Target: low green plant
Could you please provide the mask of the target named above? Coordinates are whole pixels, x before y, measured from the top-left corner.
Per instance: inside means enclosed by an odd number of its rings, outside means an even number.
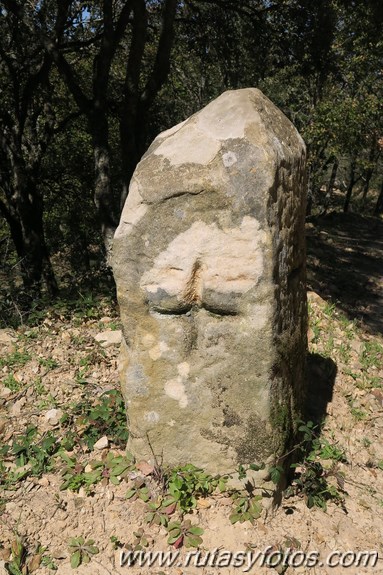
[[[270,480],[276,485],[278,485],[280,482],[284,474],[284,468],[280,465],[275,465],[269,468]]]
[[[43,472],[51,470],[54,465],[52,456],[59,450],[59,444],[57,438],[52,432],[48,432],[40,436],[35,426],[30,426],[24,435],[18,436],[14,441],[11,452],[15,455],[15,460],[16,466],[24,466],[28,463],[31,467],[31,475],[40,476]]]
[[[332,466],[329,470],[324,469],[320,462],[307,460],[300,464],[296,464],[292,466],[296,469],[296,474],[291,484],[285,491],[286,499],[292,495],[302,495],[308,508],[316,506],[326,510],[328,501],[331,501],[343,507],[344,507],[344,499],[340,493],[339,489],[343,491],[343,478],[337,471],[336,466]],[[335,477],[338,483],[338,488],[328,482],[328,478],[332,476]]]
[[[364,369],[367,369],[373,367],[379,368],[383,367],[383,346],[376,341],[373,340],[364,342],[363,349],[361,353],[359,358],[360,362]]]
[[[335,346],[334,342],[334,338],[333,335],[330,334],[328,337],[327,341],[325,343],[323,351],[324,356],[329,357],[331,357],[334,351]]]
[[[139,477],[134,479],[132,484],[125,495],[126,499],[129,499],[133,501],[137,499],[140,499],[145,502],[150,502],[150,492],[148,487],[144,478]]]
[[[358,421],[361,421],[367,418],[367,413],[361,409],[360,408],[352,407],[351,407],[350,411],[352,416]]]
[[[59,367],[59,363],[54,359],[52,358],[48,358],[40,357],[38,360],[40,366],[44,367],[50,370]]]
[[[26,571],[26,566],[27,550],[22,539],[19,535],[16,535],[11,544],[11,557],[10,561],[5,563],[5,568],[7,572],[11,575],[25,575]]]
[[[78,403],[73,409],[72,415],[68,413],[62,423],[70,428],[74,425],[81,428],[81,437],[90,450],[99,438],[105,435],[118,447],[125,448],[128,437],[125,406],[123,398],[121,394],[118,390],[111,390],[102,394],[97,403],[92,403],[88,400]]]
[[[16,349],[16,350],[0,358],[0,367],[5,367],[5,366],[14,368],[15,367],[23,367],[31,359],[31,355],[25,350],[21,350]]]
[[[149,501],[147,506],[148,512],[145,518],[146,522],[150,525],[156,525],[160,526],[167,527],[169,521],[169,517],[176,510],[176,505],[174,504],[167,505],[166,499],[155,502],[153,501]]]
[[[313,441],[313,448],[311,454],[309,454],[308,459],[315,460],[313,459],[319,458],[325,460],[330,460],[342,462],[347,462],[346,458],[345,451],[335,443],[331,443],[323,438],[315,438]]]
[[[286,499],[292,495],[301,495],[309,508],[316,506],[326,510],[329,500],[344,507],[344,499],[341,493],[344,487],[344,479],[337,466],[339,462],[346,462],[345,452],[338,445],[318,436],[316,427],[313,422],[299,422],[298,430],[303,438],[297,447],[299,463],[293,463],[290,468],[295,471],[291,483],[284,493]],[[333,465],[326,470],[320,461],[331,460]],[[328,482],[329,477],[335,478],[337,487]]]
[[[321,459],[330,459],[337,461],[346,462],[346,458],[344,450],[335,443],[330,443],[326,438],[320,438],[317,432],[317,426],[311,421],[306,423],[301,421],[302,422],[298,422],[298,431],[301,433],[302,439],[301,443],[297,447],[300,453],[301,459],[305,459],[306,458],[310,460]]]
[[[114,550],[115,550],[119,549],[123,547],[123,543],[119,540],[117,536],[113,535],[110,537],[110,541]]]
[[[350,360],[351,354],[351,346],[347,343],[341,343],[339,347],[338,348],[338,352],[343,362],[347,364]]]
[[[0,484],[6,484],[10,486],[24,479],[28,476],[34,476],[39,477],[45,472],[52,470],[54,467],[54,459],[53,457],[59,448],[59,443],[55,435],[50,432],[40,435],[36,426],[29,426],[24,434],[16,436],[12,445],[4,445],[0,450],[0,456],[12,460],[15,465],[14,469],[8,470],[4,464],[0,465]]]
[[[70,561],[71,567],[75,569],[82,564],[86,564],[90,562],[91,558],[95,555],[99,553],[98,547],[93,543],[95,543],[93,539],[86,540],[82,537],[75,538],[71,538],[69,541],[68,546],[70,554]]]
[[[2,384],[7,388],[14,392],[17,392],[21,390],[23,386],[23,384],[17,380],[16,379],[13,373],[10,373],[6,375],[2,381]]]
[[[232,524],[239,522],[242,523],[249,520],[252,525],[260,517],[262,510],[262,495],[256,495],[243,492],[234,492],[232,495],[234,505],[234,509],[229,518]]]
[[[31,573],[37,570],[40,566],[45,567],[51,570],[57,570],[57,566],[54,561],[51,555],[47,551],[47,547],[44,547],[38,544],[35,549],[33,553],[29,558],[27,562],[27,567],[25,571],[23,571],[24,575]]]
[[[48,568],[48,569],[56,571],[58,568],[54,560],[50,554],[43,554],[41,558],[41,565]]]
[[[183,546],[198,548],[202,543],[202,539],[201,535],[205,532],[201,527],[192,524],[189,519],[183,522],[177,521],[169,523],[167,527],[168,535],[168,539],[167,541],[169,545],[173,545],[177,549]]]
[[[100,460],[94,460],[89,463],[93,470],[85,473],[85,480],[91,480],[92,483],[96,483],[100,481],[106,484],[110,482],[115,485],[119,484],[121,480],[126,478],[133,467],[132,458],[128,456],[116,455],[112,451],[104,453],[107,454]]]
[[[75,376],[75,380],[78,385],[86,385],[88,382],[87,376],[89,368],[86,366],[87,367],[82,367],[77,369]]]
[[[134,539],[132,543],[125,544],[125,548],[130,551],[139,551],[149,546],[149,541],[148,536],[141,527],[138,530],[133,532]]]
[[[222,491],[225,489],[227,478],[218,476],[214,477],[207,473],[203,470],[191,464],[188,464],[184,466],[175,468],[167,475],[166,486],[166,506],[174,504],[180,511],[184,513],[188,512],[196,507],[198,497],[205,497],[212,493],[218,488]]]
[[[60,490],[64,490],[68,489],[75,492],[79,490],[85,483],[85,477],[84,464],[77,461],[76,457],[71,457],[66,453],[61,450],[58,454],[60,458],[64,461],[65,465],[61,472],[61,476],[63,480],[62,484],[60,486]]]
[[[77,460],[75,456],[69,456],[64,450],[60,450],[58,455],[65,464],[61,472],[61,476],[63,480],[59,490],[69,489],[73,491],[78,491],[80,487],[84,487],[88,490],[91,486],[101,482],[105,484],[110,483],[118,485],[120,481],[127,477],[128,473],[132,468],[132,458],[129,456],[116,455],[112,452],[105,452],[105,456],[100,460],[92,460],[89,464],[91,470],[85,472],[85,465]]]
[[[331,318],[335,315],[336,310],[336,306],[334,303],[326,302],[323,308],[323,313],[327,316]]]

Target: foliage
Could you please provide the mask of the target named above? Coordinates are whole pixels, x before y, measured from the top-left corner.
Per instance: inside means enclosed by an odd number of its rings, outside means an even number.
[[[178,521],[169,523],[167,527],[168,535],[168,543],[178,549],[180,546],[191,547],[199,547],[202,542],[201,536],[204,531],[202,528],[192,524],[190,520],[186,520],[182,523]]]
[[[145,531],[141,528],[137,529],[139,530],[133,532],[134,539],[132,543],[125,544],[125,548],[131,551],[139,551],[149,546],[149,542],[148,537],[144,532]]]
[[[5,564],[5,568],[7,572],[11,575],[24,575],[25,571],[25,567],[27,551],[23,541],[21,537],[17,535],[12,542],[11,546],[12,556],[11,561]]]
[[[27,428],[26,432],[15,437],[12,446],[8,445],[4,445],[0,450],[0,455],[3,459],[8,458],[13,458],[15,465],[14,470],[7,470],[3,463],[1,468],[0,483],[10,485],[14,484],[28,476],[40,476],[45,472],[52,470],[54,466],[53,456],[58,452],[59,444],[57,437],[52,433],[39,434],[37,427],[32,425]]]
[[[31,358],[29,352],[24,349],[22,350],[16,349],[16,350],[7,354],[0,358],[0,368],[5,366],[9,367],[21,367],[25,365]]]
[[[138,498],[147,503],[150,499],[150,494],[149,489],[146,484],[146,480],[141,477],[137,477],[133,482],[133,483],[128,490],[125,496],[128,499],[134,500]]]
[[[338,469],[338,462],[346,462],[345,451],[335,444],[331,444],[328,440],[319,437],[313,422],[301,422],[298,429],[302,436],[302,442],[297,446],[299,463],[290,464],[294,474],[291,483],[285,491],[286,499],[292,495],[301,495],[309,508],[316,506],[326,510],[329,499],[339,505],[344,506],[344,499],[340,492],[344,492],[344,481],[343,476]],[[330,468],[325,468],[321,461],[332,460]],[[336,487],[327,480],[332,477],[336,480]]]
[[[87,446],[91,449],[99,438],[105,435],[118,447],[125,447],[128,438],[128,434],[126,420],[125,405],[120,391],[116,390],[111,390],[102,394],[99,400],[95,403],[88,401],[78,403],[74,408],[71,414],[67,413],[63,421],[64,425],[70,428],[75,421],[76,426],[81,428],[80,436]],[[84,375],[85,371],[80,371]]]
[[[339,490],[343,490],[343,478],[337,471],[336,466],[332,466],[329,470],[325,470],[321,463],[317,461],[306,460],[303,464],[294,466],[296,470],[296,475],[291,486],[285,491],[285,497],[287,498],[294,494],[298,494],[304,497],[307,507],[310,508],[316,506],[326,510],[327,508],[327,501],[331,501],[342,506],[344,505],[344,498],[340,495]],[[337,487],[328,482],[328,477],[335,476],[338,484]]]
[[[249,520],[252,525],[260,517],[262,510],[262,506],[260,502],[262,501],[262,496],[253,494],[250,496],[246,493],[235,492],[232,497],[233,498],[234,508],[233,512],[230,516],[230,520],[233,524],[238,522],[242,523]]]
[[[166,498],[163,503],[163,507],[175,505],[179,510],[185,513],[190,511],[196,507],[198,497],[205,497],[210,494],[218,487],[223,491],[225,488],[226,480],[222,477],[213,477],[190,463],[182,467],[174,468],[167,477],[166,482]]]
[[[59,455],[65,465],[61,472],[63,482],[60,486],[60,490],[64,490],[69,489],[73,491],[78,491],[80,487],[84,487],[88,490],[92,486],[100,482],[105,485],[111,483],[116,486],[127,477],[128,473],[132,468],[132,459],[128,456],[116,455],[112,452],[103,452],[101,460],[92,460],[88,463],[89,471],[83,463],[77,461],[76,457],[71,457],[63,451],[59,451]]]
[[[69,541],[68,546],[70,553],[70,563],[73,570],[82,564],[86,564],[90,562],[92,556],[99,553],[99,549],[94,545],[94,540],[90,539],[86,541],[82,536],[75,538],[71,538]]]

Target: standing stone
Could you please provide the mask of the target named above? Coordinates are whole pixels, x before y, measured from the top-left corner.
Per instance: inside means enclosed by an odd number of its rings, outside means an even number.
[[[139,458],[153,462],[153,456],[171,466],[192,463],[212,473],[231,473],[239,464],[269,462],[283,454],[290,442],[303,400],[306,345],[305,247],[304,232],[305,196],[305,148],[303,140],[288,119],[256,88],[226,92],[192,117],[157,137],[137,167],[114,241],[114,269],[123,327],[123,337],[120,366],[123,392],[127,406],[130,435],[130,450]]]

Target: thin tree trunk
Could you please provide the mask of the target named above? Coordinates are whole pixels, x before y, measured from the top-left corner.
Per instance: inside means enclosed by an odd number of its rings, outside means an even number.
[[[376,215],[378,215],[383,214],[383,180],[382,178],[380,193],[376,203],[375,209],[374,211]]]
[[[327,188],[327,192],[326,192],[330,197],[335,186],[335,182],[339,165],[339,159],[335,158],[332,169],[330,177]]]
[[[370,182],[374,171],[374,162],[376,150],[376,145],[373,145],[370,150],[369,159],[369,166],[366,170],[365,175],[365,180],[363,188],[363,206],[366,202],[366,199],[369,189]]]
[[[43,224],[43,203],[41,198],[35,188],[32,193],[30,187],[17,191],[15,195],[18,200],[18,210],[20,221],[20,226],[21,234],[18,235],[15,245],[20,247],[18,249],[18,254],[20,258],[22,275],[24,287],[27,291],[30,298],[39,297],[41,293],[41,284],[44,279],[49,295],[53,297],[58,294],[58,288],[46,243]]]
[[[343,209],[344,213],[347,213],[349,208],[350,203],[353,190],[354,186],[356,182],[356,176],[355,172],[356,166],[356,159],[354,156],[351,161],[350,170],[349,183],[347,188],[345,200]]]
[[[94,118],[95,114],[90,119],[90,128],[92,135],[94,154],[95,178],[95,185],[94,200],[97,208],[101,231],[105,249],[107,265],[111,265],[111,261],[112,243],[115,230],[117,226],[114,210],[111,186],[110,163],[109,134],[108,121],[106,112],[99,110],[96,118]]]
[[[330,178],[327,187],[324,202],[324,208],[321,215],[325,215],[327,212],[330,203],[332,192],[334,187],[338,169],[339,165],[339,162],[337,158],[335,158],[332,168]]]

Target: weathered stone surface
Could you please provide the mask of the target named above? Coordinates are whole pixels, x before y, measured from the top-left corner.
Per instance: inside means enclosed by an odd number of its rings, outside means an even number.
[[[294,125],[257,89],[244,89],[225,93],[189,119],[157,137],[136,169],[114,242],[114,270],[123,325],[123,336],[120,367],[123,392],[127,403],[130,434],[130,449],[140,458],[153,462],[153,453],[166,464],[175,465],[190,462],[214,472],[231,472],[240,463],[258,463],[273,459],[285,450],[302,401],[306,347],[306,314],[304,228],[305,198],[305,146]]]

